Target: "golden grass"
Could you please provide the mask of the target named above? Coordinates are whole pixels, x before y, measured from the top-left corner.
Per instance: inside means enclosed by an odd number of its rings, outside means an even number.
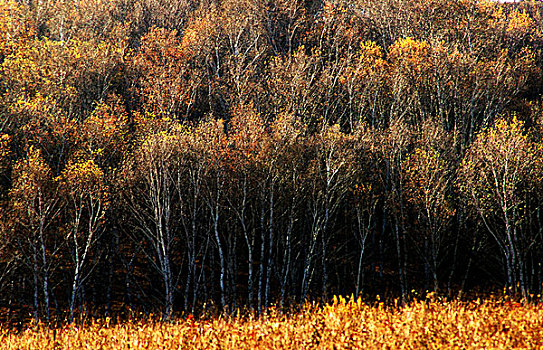
[[[437,348],[442,349],[543,348],[543,306],[530,304],[522,305],[512,302],[497,302],[487,301],[466,303],[460,302],[416,302],[404,307],[388,308],[382,304],[368,305],[359,301],[347,301],[341,297],[332,304],[321,307],[306,306],[302,312],[285,315],[272,311],[263,317],[221,317],[199,321],[189,318],[170,323],[131,321],[115,325],[97,321],[89,325],[81,327],[68,326],[55,330],[42,330],[38,332],[30,329],[16,334],[3,329],[0,336],[0,349],[227,349],[350,349],[354,348],[369,349],[403,349]]]

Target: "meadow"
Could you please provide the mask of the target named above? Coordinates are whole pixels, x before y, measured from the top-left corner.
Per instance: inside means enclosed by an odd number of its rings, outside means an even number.
[[[38,331],[31,327],[20,332],[2,330],[0,337],[0,349],[238,349],[403,349],[427,348],[436,349],[483,349],[543,348],[543,306],[539,304],[522,304],[511,301],[474,300],[470,302],[450,301],[417,301],[404,306],[393,306],[378,302],[369,305],[359,300],[346,300],[340,297],[323,306],[307,304],[300,311],[284,314],[272,308],[267,314],[258,317],[248,315],[222,316],[196,319],[190,315],[170,323],[155,321],[130,321],[114,323],[109,319],[90,322],[85,325],[68,325],[53,329],[42,328]]]

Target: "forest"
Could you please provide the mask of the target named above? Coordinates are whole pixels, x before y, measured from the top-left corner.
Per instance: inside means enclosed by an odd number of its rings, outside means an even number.
[[[165,317],[211,309],[226,311],[241,309],[262,311],[273,305],[281,308],[310,301],[327,301],[333,295],[411,299],[431,291],[450,298],[496,292],[527,300],[543,300],[543,6],[537,1],[509,4],[480,0],[0,0],[0,315],[4,320],[68,318],[89,315],[161,314]]]

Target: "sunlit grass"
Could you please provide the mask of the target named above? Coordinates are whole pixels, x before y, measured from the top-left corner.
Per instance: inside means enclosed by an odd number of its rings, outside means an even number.
[[[0,337],[0,349],[236,349],[345,349],[358,348],[369,349],[458,348],[462,349],[475,348],[481,349],[500,348],[543,348],[543,305],[496,301],[456,302],[415,302],[403,307],[388,307],[381,303],[371,305],[355,300],[349,301],[339,298],[334,303],[322,307],[306,305],[302,311],[284,315],[274,310],[262,317],[246,316],[218,317],[202,320],[196,320],[190,316],[171,323],[134,320],[111,325],[107,320],[96,321],[84,326],[65,326],[58,329],[26,330],[18,333],[2,330]]]

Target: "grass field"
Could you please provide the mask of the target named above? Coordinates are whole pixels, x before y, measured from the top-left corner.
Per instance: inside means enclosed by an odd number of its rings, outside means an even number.
[[[349,301],[339,298],[334,303],[324,306],[306,306],[302,311],[285,315],[272,310],[266,316],[258,317],[244,316],[220,317],[202,320],[196,320],[190,317],[170,323],[131,321],[111,325],[107,320],[93,322],[84,326],[67,326],[56,329],[28,330],[20,332],[1,331],[0,349],[228,349],[349,349],[354,348],[373,349],[404,349],[437,348],[442,349],[543,348],[543,305],[498,301],[452,302],[417,302],[401,307],[387,307],[380,303],[370,305],[357,301]]]

